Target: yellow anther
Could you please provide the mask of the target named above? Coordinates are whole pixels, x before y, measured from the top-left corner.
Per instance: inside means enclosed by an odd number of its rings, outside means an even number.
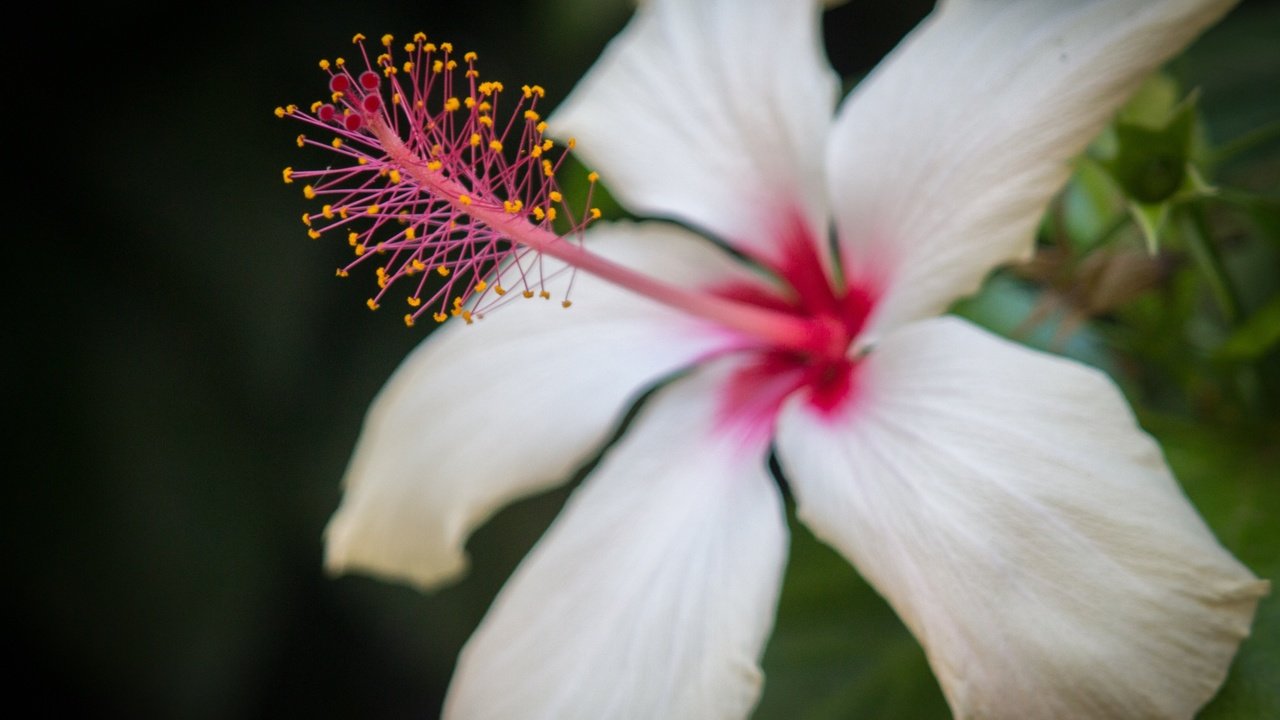
[[[554,147],[554,141],[550,139],[545,139],[541,145],[542,151],[548,151]]]
[[[463,310],[460,314],[465,323],[469,325],[473,323],[473,316],[471,312],[467,310]]]
[[[432,72],[438,74],[442,72],[444,67],[444,63],[440,60],[435,60],[432,65]]]
[[[344,278],[348,277],[348,272],[345,270],[340,268],[335,271],[335,276],[340,278]]]
[[[451,53],[453,50],[453,45],[449,42],[443,42],[439,45],[441,50],[446,53]]]
[[[469,143],[472,147],[476,147],[480,144],[482,137],[477,133],[473,133],[469,139]]]
[[[558,191],[553,190],[548,195],[549,199],[553,202],[562,202],[563,198],[562,194]]]
[[[398,170],[393,169],[389,172],[388,176],[391,183],[396,184],[400,183],[402,181],[402,177]]]
[[[303,191],[304,197],[307,199],[313,199],[316,197],[316,193],[312,185],[309,184],[304,186]]]
[[[411,72],[413,68],[413,63],[410,61],[405,61],[402,66],[403,71],[407,73]]]
[[[522,292],[524,299],[530,299],[534,296],[534,292],[531,290],[526,290]]]
[[[352,231],[348,235],[348,242],[350,246],[354,247],[357,243],[359,239],[359,233]]]
[[[561,304],[563,308],[567,309],[571,307],[572,305],[572,301],[565,299]]]
[[[533,93],[532,88],[528,85],[524,85],[521,87],[523,96],[527,99],[532,97]]]
[[[488,287],[487,283],[483,280],[479,280],[474,287],[475,292],[484,292]]]
[[[296,143],[299,148],[304,147],[306,138],[305,134],[299,134],[296,139]]]
[[[475,108],[476,102],[474,97],[469,96],[464,99],[464,105],[469,109]]]
[[[338,57],[334,60],[334,64],[338,67],[345,67],[345,59],[341,57]]]
[[[336,91],[331,94],[331,100],[333,103],[337,103],[344,97],[344,93]],[[349,109],[344,111],[344,116],[350,113]]]
[[[379,305],[374,298],[369,298],[366,302],[367,307],[372,311],[376,311],[379,307]]]
[[[446,69],[451,71],[457,68],[457,62],[453,60],[449,60],[446,64]]]
[[[444,110],[447,112],[452,112],[456,111],[461,107],[461,103],[459,99],[455,97],[451,97],[446,100],[444,104]]]
[[[392,101],[393,105],[400,105],[402,101],[402,97],[401,97],[400,93],[396,92],[392,94]]]
[[[294,114],[297,110],[297,106],[294,104],[287,104],[284,109],[286,114],[290,115]]]
[[[405,52],[410,52],[415,51],[416,47],[415,43],[405,43],[403,47]]]
[[[392,59],[390,53],[381,53],[376,57],[375,62],[376,65],[386,65],[391,63]]]
[[[416,239],[416,227],[409,227],[404,231],[404,235],[407,240],[412,240]]]
[[[275,116],[278,118],[282,118],[287,114],[284,108],[280,106],[277,106],[274,111]]]
[[[529,109],[524,112],[524,119],[535,122],[540,120],[540,116],[535,110]]]
[[[330,62],[326,59],[321,59],[318,64],[321,70],[330,70]]]
[[[427,168],[431,171],[439,171],[442,167],[442,162],[438,160],[432,160],[427,163]]]
[[[466,70],[465,76],[468,78],[479,78],[479,72],[473,68]]]
[[[419,43],[427,41],[427,36],[425,33],[418,31],[413,37],[414,41]]]
[[[587,178],[589,183],[596,183],[599,179],[599,173],[593,171],[588,174]]]
[[[411,266],[414,270],[418,272],[422,272],[426,270],[427,266],[421,260],[415,259],[411,261]]]
[[[486,115],[482,115],[478,117],[478,122],[482,125],[486,127],[493,127],[493,121],[491,117]]]
[[[464,61],[468,62],[472,62],[477,61],[478,57],[477,53],[470,51],[464,54]]]
[[[444,323],[448,318],[448,316],[442,313],[433,313],[433,319],[438,323]]]
[[[313,228],[308,230],[308,236],[312,239],[318,239],[321,237],[321,233]]]
[[[339,217],[344,220],[348,218],[348,209],[345,207],[339,207],[338,210]]]
[[[303,213],[301,217],[303,224],[310,228],[311,225],[311,218],[309,214]]]
[[[323,104],[321,101],[314,101],[309,108],[312,113],[316,113]]]
[[[507,290],[500,285],[494,285],[494,292],[500,297],[506,294]]]
[[[366,210],[366,214],[371,215],[376,215],[379,211],[379,206],[376,204],[370,204]]]
[[[459,312],[462,308],[462,302],[463,302],[461,297],[455,297],[452,302],[453,310],[455,313]]]
[[[327,219],[333,219],[334,213],[331,204],[325,204],[322,208],[322,215]]]
[[[568,140],[566,145],[569,150],[573,150],[576,146],[576,138],[571,137]]]
[[[366,36],[361,33],[356,33],[352,39],[352,44],[357,44],[365,40]]]
[[[548,128],[548,124],[544,121],[537,123],[535,130],[540,134],[545,133]]]
[[[406,314],[403,319],[406,327],[413,327],[414,323],[414,319],[412,314]]]
[[[590,215],[592,219],[600,219],[602,215],[601,210],[598,208],[594,207],[590,209]]]
[[[533,93],[537,95],[540,99],[545,97],[545,89],[538,85],[533,85],[531,89]]]
[[[543,152],[540,146],[534,146],[530,152],[531,157],[536,159],[542,156]]]
[[[470,196],[463,194],[458,197],[459,202],[463,205],[469,206],[472,204],[472,200]]]
[[[331,141],[331,145],[336,149],[340,149],[343,145],[343,142],[341,138],[336,137]]]
[[[534,207],[532,212],[535,218],[539,221],[544,220],[546,216],[545,211],[540,207]]]
[[[438,49],[434,43],[426,43],[423,47],[423,51],[429,53],[434,52]]]
[[[504,201],[504,208],[507,213],[512,214],[517,214],[523,209],[523,204],[521,200],[518,199],[514,201]]]
[[[548,290],[543,290],[539,292],[539,296],[543,299],[548,300],[550,299],[551,295]]]
[[[367,158],[363,157],[359,157],[358,159],[357,157],[357,164],[362,166],[367,164],[368,162]]]
[[[442,265],[436,268],[436,272],[442,277],[446,277],[451,273],[448,267]]]
[[[379,288],[386,288],[388,284],[388,278],[384,276],[380,276],[377,280],[377,284]]]
[[[489,148],[495,152],[500,152],[503,150],[503,146],[501,142],[495,139],[489,143]]]
[[[294,171],[293,171],[292,167],[285,167],[282,172],[283,182],[286,184],[291,184],[293,180],[292,176]]]
[[[379,242],[375,249],[378,254],[386,254],[387,250],[386,247],[385,242]]]
[[[542,166],[543,174],[549,177],[554,177],[554,168],[552,164],[549,160],[544,159],[542,162]]]
[[[557,212],[555,208],[549,207],[546,212],[548,222],[556,220]]]
[[[362,244],[357,243],[354,247],[354,254],[358,257],[364,255],[366,251],[366,247]]]
[[[397,69],[393,66],[389,65],[384,68],[383,73],[385,77],[391,77],[397,73]]]
[[[390,34],[384,34],[381,39],[381,41],[384,46],[389,48],[394,40],[393,36]]]

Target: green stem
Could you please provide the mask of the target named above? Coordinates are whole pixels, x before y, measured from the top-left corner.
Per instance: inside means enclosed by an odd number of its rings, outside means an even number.
[[[1210,159],[1210,165],[1217,167],[1243,153],[1263,144],[1280,138],[1280,121],[1276,121],[1254,129],[1226,143],[1214,151]]]
[[[1241,316],[1241,304],[1237,293],[1224,266],[1220,255],[1212,240],[1212,235],[1202,206],[1193,205],[1178,212],[1179,227],[1182,235],[1194,260],[1205,277],[1228,326],[1233,327],[1237,324]]]

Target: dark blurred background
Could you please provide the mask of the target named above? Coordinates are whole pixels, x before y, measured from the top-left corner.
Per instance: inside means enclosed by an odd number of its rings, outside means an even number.
[[[5,633],[16,696],[33,699],[42,715],[62,711],[106,716],[208,718],[291,716],[435,717],[457,652],[503,580],[554,513],[565,492],[537,498],[504,513],[471,542],[475,571],[463,583],[430,596],[364,578],[328,579],[321,570],[322,530],[339,499],[339,481],[368,402],[422,334],[389,315],[367,313],[368,278],[336,282],[332,272],[346,249],[308,240],[297,220],[308,208],[295,187],[280,184],[280,168],[298,163],[294,127],[272,117],[273,107],[316,97],[325,85],[315,61],[346,49],[353,33],[426,33],[479,52],[486,76],[545,85],[551,99],[563,98],[631,12],[624,0],[376,4],[322,1],[289,7],[261,4],[130,5],[45,15],[10,40],[7,119],[9,216],[11,324],[6,405],[11,408],[8,550],[15,566]],[[947,717],[945,706],[920,651],[891,613],[843,562],[799,530],[779,623],[766,663],[769,680],[759,717]],[[1274,407],[1240,433],[1191,407],[1168,409],[1155,388],[1150,423],[1191,495],[1225,543],[1260,574],[1277,577]],[[1209,131],[1226,140],[1280,119],[1280,2],[1249,1],[1174,66],[1178,76],[1201,88]],[[830,59],[851,82],[865,72],[929,10],[931,2],[855,3],[830,11],[826,28]],[[1270,599],[1217,717],[1253,717],[1276,701],[1277,612]],[[1275,141],[1253,148],[1232,172],[1240,188],[1274,192],[1280,169]]]

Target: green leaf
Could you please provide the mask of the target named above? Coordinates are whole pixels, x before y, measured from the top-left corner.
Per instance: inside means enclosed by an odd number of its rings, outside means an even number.
[[[1276,295],[1270,301],[1238,327],[1232,334],[1216,351],[1215,355],[1218,359],[1239,360],[1251,360],[1262,356],[1280,342],[1280,295]]]

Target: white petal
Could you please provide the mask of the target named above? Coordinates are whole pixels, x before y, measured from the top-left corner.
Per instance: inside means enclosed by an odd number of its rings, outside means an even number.
[[[922,644],[957,718],[1190,718],[1217,690],[1267,588],[1220,545],[1180,491],[1154,442],[1139,429],[1118,391],[1104,375],[1079,364],[1026,350],[956,319],[925,320],[892,333],[866,360],[858,377],[860,393],[843,417],[821,418],[798,402],[783,410],[777,449],[804,522],[852,561],[891,603]]]
[[[855,92],[841,110],[831,135],[828,175],[846,276],[884,294],[867,329],[871,337],[908,321],[937,314],[957,298],[974,291],[993,266],[1030,255],[1035,228],[1047,204],[1069,176],[1072,161],[1148,73],[1180,50],[1231,6],[1235,0],[1024,0],[1020,2],[954,0],[944,3]]]
[[[577,151],[588,165],[599,170],[610,190],[633,212],[679,219],[699,227],[763,261],[781,264],[778,243],[799,219],[812,238],[825,238],[827,225],[821,173],[824,143],[835,103],[837,82],[822,53],[819,31],[820,5],[812,0],[654,0],[644,5],[549,121],[555,134],[577,137]]]
[[[715,396],[725,374],[704,369],[661,390],[570,500],[564,512],[516,572],[463,652],[446,702],[445,717],[470,720],[665,719],[714,720],[747,717],[763,685],[759,660],[773,621],[788,544],[781,497],[766,470],[766,446],[749,447],[717,428]]]
[[[358,570],[427,587],[452,579],[466,568],[463,544],[471,531],[506,503],[564,482],[611,434],[624,409],[649,384],[727,342],[727,335],[712,333],[673,312],[585,275],[575,278],[573,307],[566,311],[556,301],[518,300],[470,326],[455,321],[428,338],[403,364],[373,403],[347,474],[343,503],[327,528],[327,565],[331,571]],[[592,233],[591,249],[642,272],[658,273],[679,284],[715,283],[739,277],[737,267],[704,240],[669,224],[605,225]]]

